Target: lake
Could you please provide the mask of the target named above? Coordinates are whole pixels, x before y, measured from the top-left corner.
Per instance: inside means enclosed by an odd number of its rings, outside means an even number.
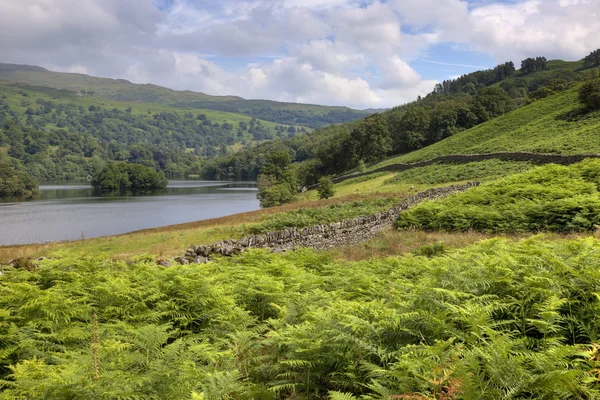
[[[253,183],[242,182],[192,181],[169,181],[167,189],[159,194],[138,196],[98,196],[93,194],[89,184],[80,184],[66,183],[40,185],[40,196],[34,200],[18,202],[0,202],[0,245],[6,245],[82,239],[114,235],[138,230],[219,217],[259,209],[259,202],[256,198],[257,190]]]

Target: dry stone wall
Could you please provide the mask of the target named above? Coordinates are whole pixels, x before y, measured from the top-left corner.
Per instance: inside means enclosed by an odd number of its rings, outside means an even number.
[[[333,183],[339,183],[347,180],[381,172],[386,172],[391,171],[396,172],[400,172],[411,169],[437,164],[464,164],[472,162],[478,162],[492,159],[496,159],[508,161],[515,161],[532,162],[542,164],[553,164],[570,165],[584,160],[588,158],[600,158],[600,154],[591,154],[569,155],[552,154],[521,152],[496,152],[498,153],[474,154],[458,154],[442,156],[429,160],[419,162],[404,164],[401,163],[388,165],[377,169],[361,173],[339,176],[332,179]],[[315,189],[319,185],[312,185],[308,189]]]
[[[442,198],[454,193],[461,192],[475,186],[479,186],[479,182],[471,182],[461,185],[453,185],[445,187],[432,189],[412,195],[390,209],[386,211],[367,216],[356,217],[333,223],[302,228],[290,228],[265,234],[248,236],[238,240],[226,240],[207,245],[190,246],[183,257],[179,257],[174,260],[182,264],[207,262],[213,254],[228,256],[237,254],[249,248],[268,248],[278,252],[290,250],[299,247],[309,247],[317,249],[324,249],[346,244],[358,243],[371,238],[384,229],[392,226],[401,212],[423,201]]]

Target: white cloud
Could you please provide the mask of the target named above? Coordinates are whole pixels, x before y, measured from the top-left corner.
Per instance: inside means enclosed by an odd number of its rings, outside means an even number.
[[[413,99],[430,91],[436,81],[426,80],[411,66],[413,60],[420,59],[435,64],[465,67],[474,64],[469,60],[449,60],[431,59],[430,46],[452,45],[487,54],[501,62],[511,59],[517,63],[525,57],[543,55],[549,58],[579,59],[600,45],[600,0],[525,0],[518,3],[504,3],[487,0],[480,4],[459,0],[371,0],[366,2],[358,0],[175,0],[170,8],[161,11],[154,7],[152,0],[0,0],[0,52],[5,62],[18,62],[44,66],[59,70],[126,78],[136,82],[150,82],[180,89],[190,89],[218,95],[233,94],[248,97],[325,104],[342,104],[360,108],[393,106]]]

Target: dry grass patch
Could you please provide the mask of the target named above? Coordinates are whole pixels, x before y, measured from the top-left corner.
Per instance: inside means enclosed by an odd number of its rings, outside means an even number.
[[[496,235],[473,232],[450,232],[388,229],[382,232],[371,240],[356,244],[344,246],[330,250],[338,260],[357,261],[406,254],[428,245],[441,244],[448,248],[460,248],[488,239],[500,237],[516,241],[534,236],[540,237],[549,240],[571,239],[590,236],[600,237],[600,232],[584,234],[562,234],[544,233],[535,235],[529,234],[514,234]]]

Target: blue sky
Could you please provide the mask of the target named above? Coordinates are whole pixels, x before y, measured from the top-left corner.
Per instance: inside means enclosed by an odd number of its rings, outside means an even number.
[[[140,83],[153,83],[180,90],[187,89],[215,95],[238,95],[244,97],[367,108],[390,107],[409,101],[432,90],[436,82],[511,60],[518,65],[524,57],[544,55],[548,58],[579,59],[600,46],[600,0],[286,0],[18,0],[0,0],[0,33],[6,40],[0,41],[0,61],[33,64],[56,70],[127,79]]]

